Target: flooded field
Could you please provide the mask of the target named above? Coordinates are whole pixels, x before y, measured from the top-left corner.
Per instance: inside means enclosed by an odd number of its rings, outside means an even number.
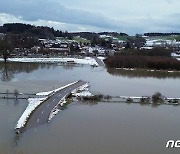
[[[167,141],[171,139],[176,140],[180,139],[179,132],[180,126],[179,122],[180,110],[179,106],[173,106],[163,105],[156,107],[152,107],[149,105],[142,106],[139,104],[113,103],[108,103],[98,102],[98,104],[87,104],[79,102],[73,102],[66,110],[62,111],[48,124],[43,125],[35,129],[31,129],[22,134],[18,140],[15,135],[14,128],[16,123],[28,104],[28,100],[8,100],[0,99],[0,120],[1,124],[0,131],[0,153],[5,154],[47,154],[51,153],[74,154],[84,153],[89,154],[114,154],[125,153],[132,154],[137,153],[141,154],[162,153],[169,153],[176,154],[180,153],[178,149],[166,149],[165,146]],[[102,94],[116,96],[150,96],[158,91],[168,97],[180,97],[180,79],[179,75],[155,74],[148,75],[143,72],[134,73],[130,72],[106,70],[105,68],[95,68],[88,66],[62,66],[55,64],[29,64],[11,63],[6,66],[0,64],[1,77],[0,86],[0,92],[4,92],[8,89],[11,93],[17,88],[19,92],[26,93],[36,93],[42,91],[52,90],[66,84],[80,79],[89,82],[91,92],[95,94]]]

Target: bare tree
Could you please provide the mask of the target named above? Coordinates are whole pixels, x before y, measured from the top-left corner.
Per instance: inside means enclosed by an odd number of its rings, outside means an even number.
[[[15,95],[17,101],[18,94],[19,96],[19,92],[16,88],[14,91],[14,95]]]
[[[5,63],[6,63],[9,56],[9,53],[11,49],[12,51],[12,46],[10,42],[6,39],[2,39],[4,40],[0,40],[0,55],[2,55]]]

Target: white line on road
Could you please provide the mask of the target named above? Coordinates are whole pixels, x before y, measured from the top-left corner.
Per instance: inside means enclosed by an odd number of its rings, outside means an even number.
[[[42,115],[44,112],[45,111],[42,111]]]
[[[61,94],[58,95],[61,96]]]
[[[39,120],[39,118],[37,121],[38,124]]]
[[[55,101],[55,100],[56,99],[52,100]]]

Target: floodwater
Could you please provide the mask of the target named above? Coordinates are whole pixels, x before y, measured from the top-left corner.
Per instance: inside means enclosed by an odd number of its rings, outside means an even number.
[[[0,154],[54,154],[58,153],[67,154],[112,154],[135,154],[133,153],[144,154],[160,153],[167,154],[178,154],[180,149],[166,149],[165,146],[167,141],[171,139],[176,140],[180,140],[180,122],[179,124],[180,108],[177,106],[162,105],[157,107],[153,107],[149,105],[142,106],[139,104],[113,103],[107,103],[99,102],[96,104],[87,104],[79,102],[73,102],[66,110],[62,111],[48,124],[43,125],[35,129],[28,130],[18,138],[15,135],[14,128],[18,119],[25,109],[28,103],[27,100],[6,100],[0,99]],[[103,68],[93,68],[89,66],[60,66],[56,64],[51,65],[47,64],[42,65],[36,64],[11,63],[6,66],[0,63],[0,71],[2,72],[0,78],[0,92],[12,92],[17,88],[19,92],[30,93],[34,93],[49,90],[77,80],[84,80],[90,82],[90,91],[96,94],[100,93],[115,96],[150,96],[158,91],[168,97],[180,97],[180,77],[176,74],[172,75],[160,73],[150,74],[142,72],[138,73],[119,71],[107,70]]]

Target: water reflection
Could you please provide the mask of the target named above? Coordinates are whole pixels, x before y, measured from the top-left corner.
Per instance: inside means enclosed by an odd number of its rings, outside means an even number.
[[[30,73],[31,72],[38,69],[40,65],[35,63],[34,64],[30,63],[5,63],[7,64],[3,63],[0,63],[0,64],[1,80],[5,82],[11,81],[14,77],[14,75],[22,72]]]
[[[23,73],[30,73],[36,70],[41,69],[48,69],[52,68],[54,69],[58,66],[63,66],[64,69],[68,70],[68,69],[72,70],[73,68],[77,66],[77,65],[73,65],[59,64],[48,64],[32,63],[5,63],[7,64],[3,63],[0,63],[0,69],[1,75],[0,77],[1,81],[7,82],[12,80],[13,78],[14,80],[15,74],[21,73],[25,72]],[[84,65],[78,65],[80,66],[82,67]]]
[[[13,71],[8,71],[8,67],[10,67],[8,65],[3,63],[3,64],[0,65],[1,75],[2,73],[1,79],[2,81],[6,81],[7,82],[11,80],[14,76],[15,75],[11,72]]]
[[[162,79],[169,78],[180,78],[180,72],[168,72],[158,71],[154,71],[138,70],[127,70],[117,69],[107,68],[107,72],[111,74],[112,75],[125,77],[132,78],[149,78],[149,77]]]
[[[78,104],[75,105],[81,104],[79,105],[87,105],[91,107],[98,105],[100,103],[107,104],[105,103],[110,104],[115,104],[113,103],[120,104],[124,104],[131,105],[135,104],[140,106],[142,107],[146,107],[157,108],[162,105],[168,105],[170,104],[164,104],[150,103],[133,102],[119,101],[113,101],[109,100],[111,101],[78,101]],[[177,105],[170,105],[172,106],[179,106]]]
[[[66,70],[72,70],[76,67],[83,67],[83,65],[78,65],[66,64],[60,63],[52,64],[46,63],[48,64],[32,63],[0,63],[0,70],[1,74],[0,77],[1,81],[7,82],[10,81],[15,78],[15,75],[19,73],[30,73],[36,70],[41,69],[49,69],[53,68],[54,70],[57,66],[61,66]],[[154,72],[142,70],[136,70],[132,71],[126,70],[121,70],[109,68],[107,68],[107,72],[112,75],[117,76],[119,76],[131,78],[148,78],[150,77],[162,79],[167,78],[180,78],[180,72],[175,72],[171,73],[165,72],[160,72],[158,71]]]

